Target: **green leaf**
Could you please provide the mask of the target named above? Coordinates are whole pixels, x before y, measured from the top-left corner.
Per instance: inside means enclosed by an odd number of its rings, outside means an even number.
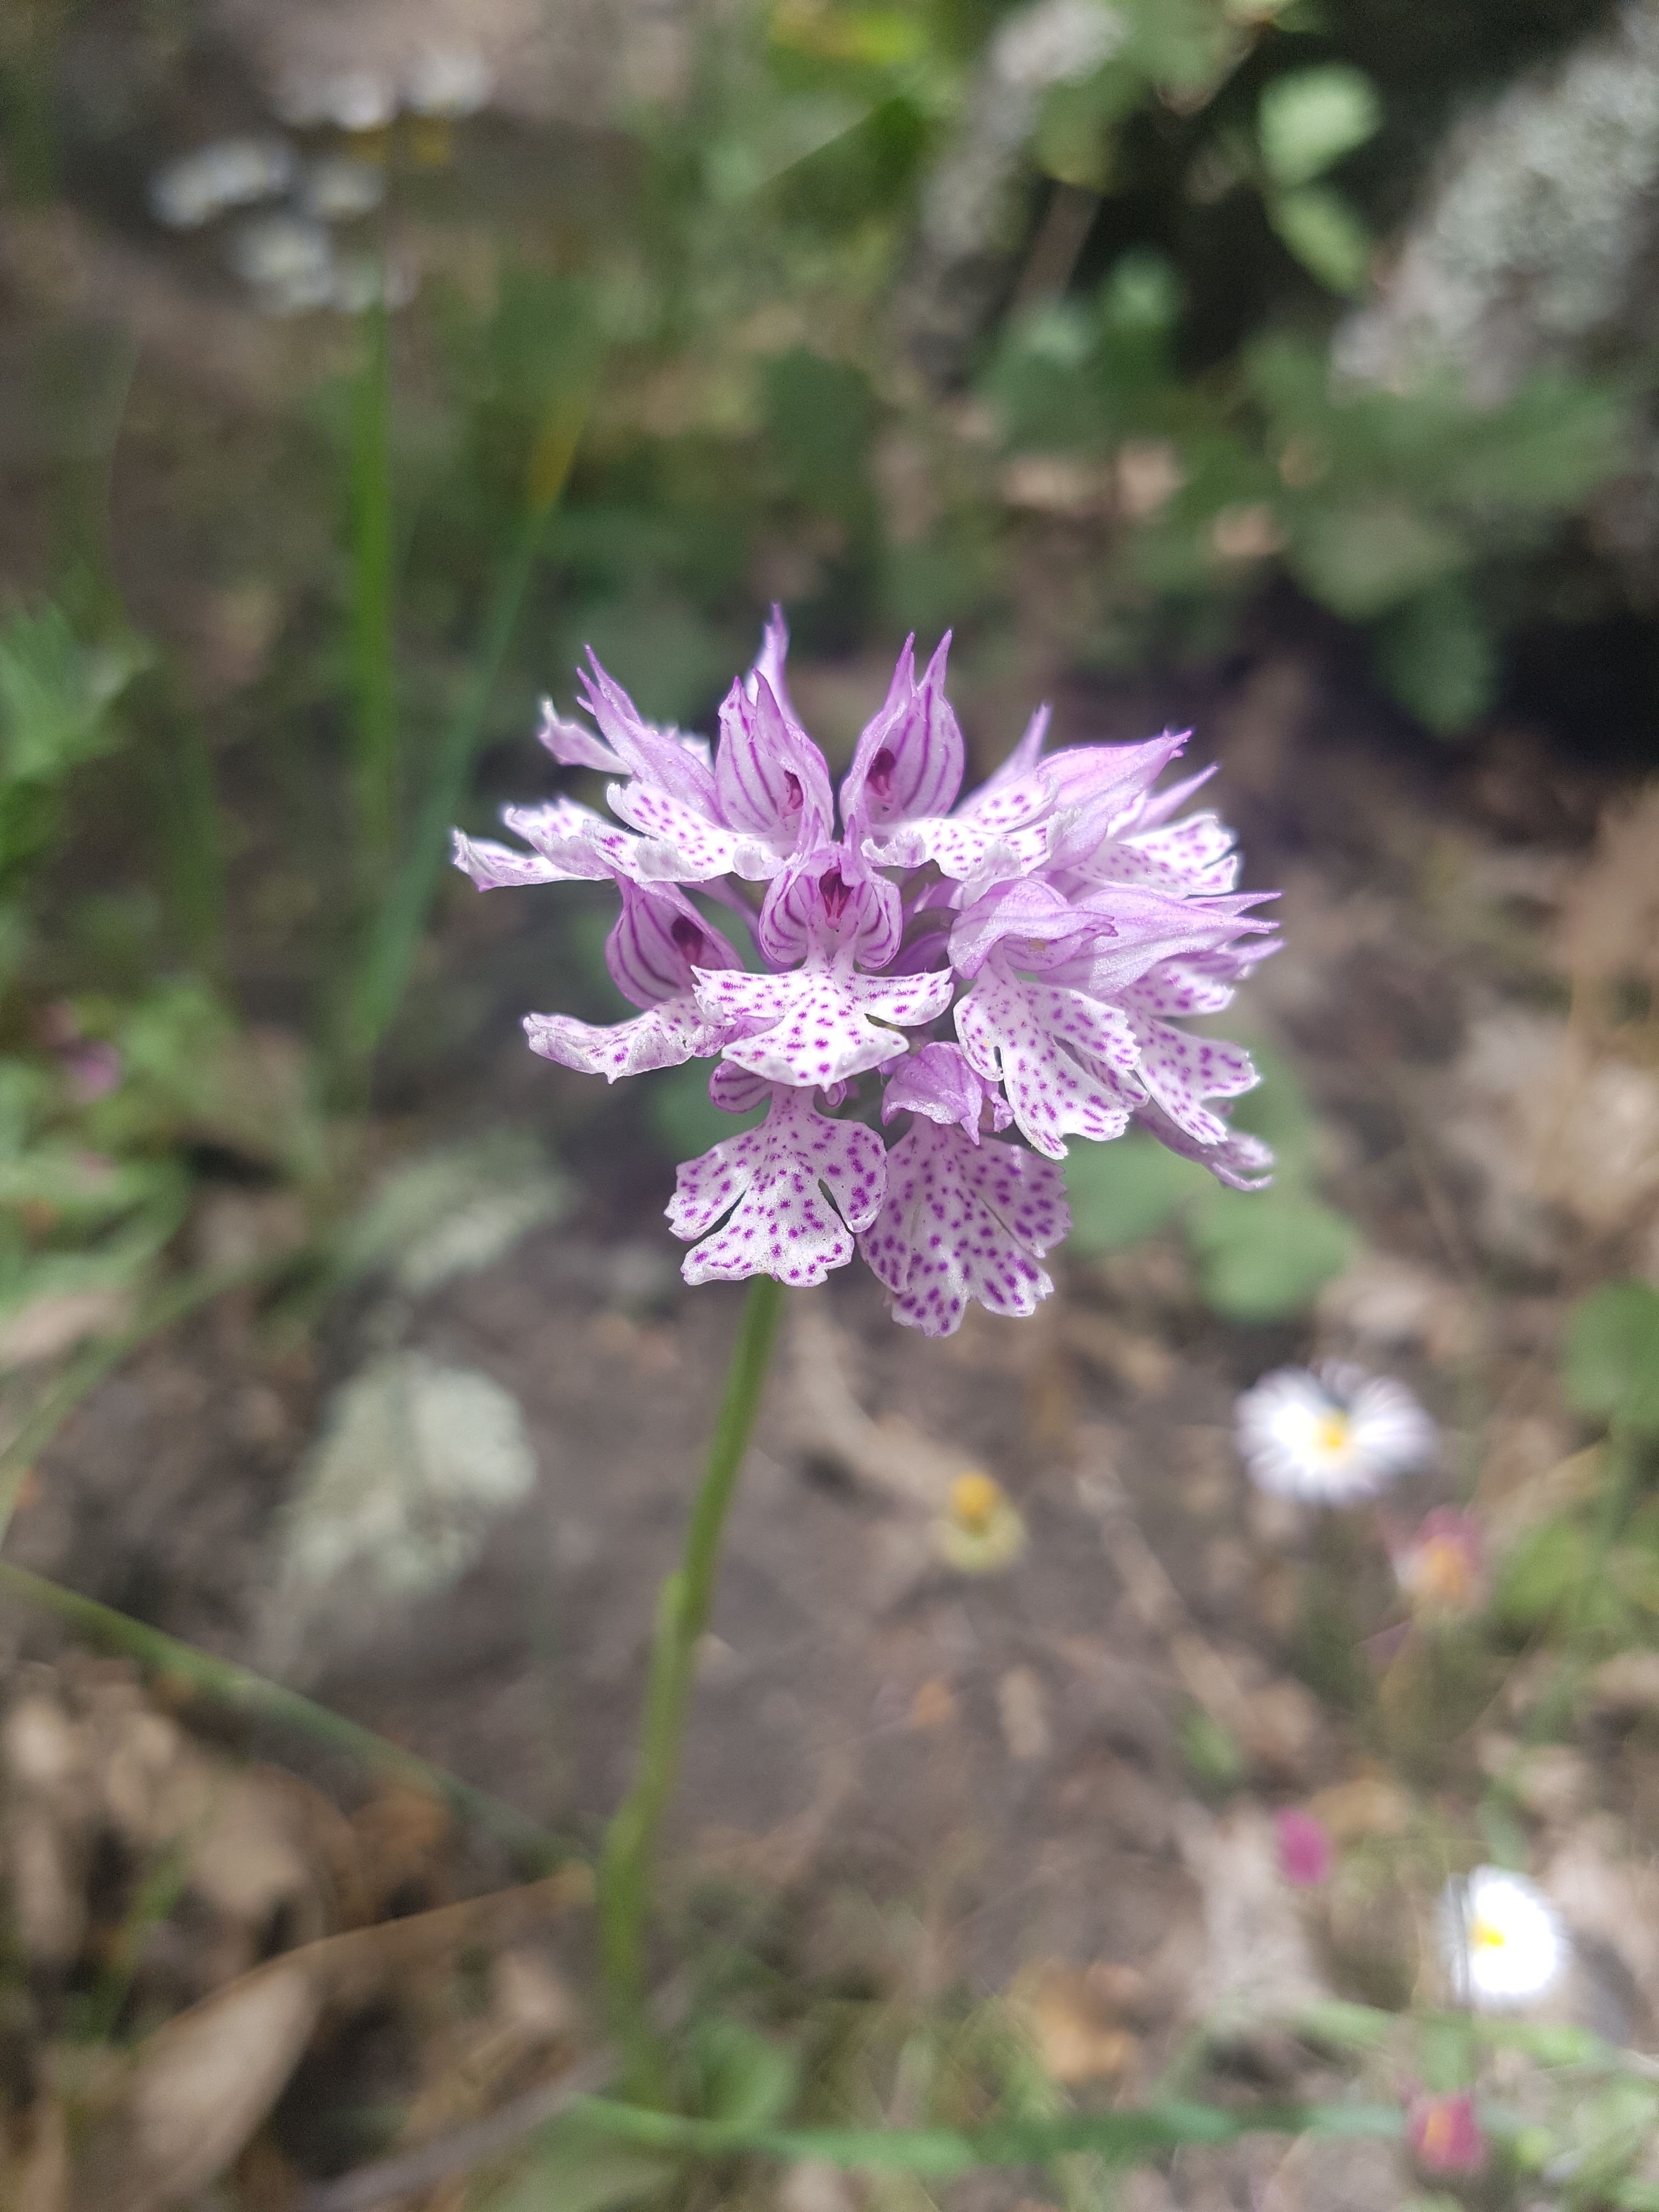
[[[0,630],[0,779],[7,782],[52,782],[81,761],[108,748],[114,741],[106,710],[149,658],[143,647],[131,640],[96,647],[81,644],[60,609],[47,605],[37,617],[19,611]]]
[[[718,1108],[709,1096],[707,1063],[692,1062],[676,1069],[646,1078],[646,1115],[651,1128],[671,1161],[691,1160],[721,1142],[759,1124],[766,1111],[762,1106],[741,1115]]]
[[[659,2194],[673,2180],[680,2161],[618,2142],[614,2136],[570,2116],[554,2122],[538,2136],[533,2157],[504,2188],[484,2195],[478,2212],[613,2212]]]
[[[1258,110],[1258,137],[1264,164],[1277,185],[1289,187],[1304,185],[1376,133],[1382,120],[1382,103],[1370,77],[1350,65],[1334,64],[1297,71],[1273,81],[1262,94]]]
[[[878,402],[869,379],[854,364],[830,360],[803,346],[778,356],[765,365],[765,401],[769,429],[795,486],[807,499],[838,512],[865,480],[865,462],[878,422]]]
[[[1498,663],[1496,640],[1461,579],[1449,578],[1443,585],[1413,599],[1387,618],[1374,637],[1373,651],[1379,674],[1393,696],[1437,734],[1449,734],[1472,723],[1492,705],[1498,687]]]
[[[1115,128],[1135,106],[1146,90],[1144,80],[1137,70],[1120,61],[1111,61],[1093,76],[1079,82],[1058,84],[1047,94],[1031,149],[1039,167],[1060,182],[1097,191],[1105,190],[1111,180],[1116,152]]]
[[[1310,2005],[1297,2014],[1293,2023],[1297,2034],[1313,2043],[1342,2050],[1370,2051],[1381,2047],[1395,2034],[1399,2015],[1376,2008],[1334,1998]]]
[[[1589,1558],[1587,1536],[1575,1522],[1557,1519],[1540,1524],[1522,1536],[1504,1562],[1494,1598],[1494,1611],[1498,1620],[1514,1632],[1529,1633],[1550,1625],[1561,1612],[1574,1603],[1584,1583]]]
[[[1370,232],[1349,203],[1328,187],[1310,185],[1270,195],[1266,206],[1273,228],[1290,251],[1328,289],[1344,295],[1356,294],[1365,283],[1374,245]]]
[[[1163,253],[1149,248],[1136,248],[1122,254],[1114,264],[1101,292],[1101,319],[1106,328],[1121,331],[1168,331],[1181,312],[1184,297],[1182,282],[1175,264]]]
[[[1224,1793],[1238,1787],[1249,1772],[1249,1761],[1232,1733],[1205,1709],[1194,1704],[1188,1707],[1178,1727],[1177,1740],[1182,1757],[1194,1777],[1206,1788]]]
[[[1168,1150],[1152,1137],[1136,1134],[1105,1143],[1078,1143],[1071,1148],[1064,1170],[1072,1215],[1071,1246],[1083,1254],[1116,1251],[1157,1233],[1170,1222],[1182,1202],[1201,1194],[1211,1182],[1205,1170]]]
[[[1294,518],[1287,563],[1312,597],[1350,620],[1365,620],[1398,605],[1466,564],[1469,552],[1463,540],[1447,527],[1430,520],[1403,502],[1382,499],[1351,504],[1312,507]]]
[[[1419,2021],[1416,2035],[1417,2076],[1429,2090],[1443,2094],[1464,2088],[1474,2081],[1478,2063],[1477,2043],[1468,2014],[1444,2012],[1427,2014]]]
[[[1587,1417],[1625,1425],[1646,1433],[1659,1433],[1659,1292],[1644,1282],[1631,1280],[1604,1285],[1577,1303],[1569,1316],[1564,1347],[1563,1377],[1566,1398],[1575,1412]]]
[[[699,2021],[692,2036],[692,2052],[699,2079],[702,2108],[706,2118],[734,2129],[763,2132],[781,2124],[795,2101],[799,2082],[799,2067],[793,2053],[738,2021],[716,2018]]]
[[[1257,1322],[1291,1318],[1310,1310],[1321,1287],[1347,1267],[1357,1244],[1356,1231],[1346,1218],[1318,1200],[1288,1189],[1249,1194],[1217,1188],[1193,1209],[1188,1230],[1199,1265],[1200,1292],[1212,1310],[1231,1321]]]

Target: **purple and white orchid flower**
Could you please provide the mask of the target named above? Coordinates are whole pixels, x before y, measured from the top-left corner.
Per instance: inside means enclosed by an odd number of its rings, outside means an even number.
[[[455,837],[454,860],[482,889],[579,879],[614,881],[623,909],[605,948],[611,976],[640,1013],[612,1027],[534,1013],[524,1024],[535,1051],[606,1079],[712,1058],[711,1098],[729,1112],[767,1105],[766,1121],[682,1166],[668,1219],[688,1243],[687,1281],[769,1274],[787,1284],[816,1284],[860,1251],[885,1288],[895,1319],[935,1336],[953,1332],[971,1300],[998,1314],[1029,1315],[1054,1286],[1041,1261],[1070,1227],[1060,1162],[1072,1136],[1105,1142],[1136,1126],[1241,1190],[1261,1187],[1273,1162],[1266,1146],[1227,1125],[1227,1103],[1258,1079],[1245,1052],[1178,1024],[1219,1011],[1275,941],[1238,879],[1233,837],[1212,811],[1182,812],[1209,771],[1156,791],[1186,738],[1043,751],[1049,716],[1040,709],[1009,760],[964,799],[965,745],[945,689],[948,635],[917,679],[911,641],[836,793],[825,760],[795,715],[784,678],[788,634],[775,608],[757,664],[721,704],[718,744],[647,723],[596,660],[581,683],[592,727],[546,709],[541,739],[561,764],[605,775],[611,819],[567,797],[502,813],[522,848]],[[880,1121],[908,1117],[890,1151],[867,1121],[838,1111],[868,1077],[880,1087]],[[745,958],[706,910],[714,904],[740,915],[751,950]]]

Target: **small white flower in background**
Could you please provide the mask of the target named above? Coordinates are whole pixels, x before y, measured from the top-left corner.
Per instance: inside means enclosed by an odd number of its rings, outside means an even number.
[[[1458,2002],[1485,2009],[1519,2006],[1546,1992],[1558,1979],[1566,1963],[1568,1940],[1559,1914],[1537,1886],[1526,1877],[1492,1866],[1480,1866],[1466,1877],[1449,1881],[1437,1908],[1437,1931],[1440,1951]]]
[[[298,198],[304,214],[321,222],[349,222],[372,211],[382,203],[386,191],[384,167],[347,155],[324,156],[307,165]]]
[[[1396,1477],[1425,1463],[1437,1449],[1436,1425],[1404,1386],[1392,1378],[1373,1377],[1349,1363],[1325,1362],[1313,1369],[1288,1367],[1272,1370],[1237,1400],[1235,1411],[1237,1443],[1253,1482],[1269,1493],[1318,1502],[1340,1504],[1374,1494]]]
[[[160,222],[173,229],[198,228],[227,209],[251,204],[283,193],[292,182],[297,165],[293,148],[277,137],[216,140],[165,165],[151,179],[148,196],[152,212]]]
[[[383,129],[392,121],[398,106],[397,89],[390,77],[373,69],[350,69],[331,72],[291,71],[277,86],[272,103],[283,121],[296,129],[331,125],[346,132],[361,133]]]
[[[383,301],[388,311],[395,312],[409,305],[416,289],[414,276],[406,264],[367,254],[341,256],[336,266],[329,302],[339,313],[362,314]]]
[[[230,258],[237,274],[253,289],[264,311],[282,317],[329,305],[333,298],[336,273],[331,243],[326,228],[309,218],[278,211],[246,222],[230,238]]]
[[[494,89],[494,75],[482,54],[475,49],[425,47],[408,71],[404,90],[405,102],[410,110],[418,115],[456,120],[477,112],[486,105]]]

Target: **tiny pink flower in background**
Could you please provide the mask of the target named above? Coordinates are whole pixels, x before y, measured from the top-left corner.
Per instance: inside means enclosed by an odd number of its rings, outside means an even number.
[[[1407,2107],[1407,2140],[1415,2162],[1426,2175],[1476,2174],[1486,2164],[1488,2148],[1475,2112],[1473,2097],[1468,2090],[1453,2093],[1421,2092],[1413,2097]]]
[[[78,1017],[68,1002],[54,1001],[40,1009],[38,1025],[41,1042],[58,1064],[71,1096],[79,1103],[90,1103],[118,1086],[125,1073],[123,1057],[113,1043],[84,1036]]]
[[[948,635],[919,675],[909,643],[839,786],[795,713],[786,682],[787,630],[775,609],[755,664],[720,708],[718,744],[648,723],[596,660],[581,681],[586,723],[546,710],[540,738],[559,765],[604,775],[610,818],[566,796],[502,812],[518,846],[455,836],[454,860],[483,890],[574,880],[614,884],[622,910],[606,947],[611,975],[637,1012],[603,1027],[557,1012],[525,1018],[530,1046],[548,1059],[610,1080],[710,1059],[712,1102],[735,1113],[764,1104],[768,1120],[681,1166],[668,1219],[688,1243],[687,1281],[766,1275],[805,1286],[860,1254],[885,1288],[895,1319],[933,1337],[953,1333],[971,1302],[1002,1316],[1029,1315],[1054,1285],[1042,1261],[1071,1225],[1062,1171],[1069,1138],[1108,1142],[1136,1127],[1239,1190],[1267,1182],[1270,1151],[1227,1122],[1231,1101],[1258,1079],[1246,1052],[1180,1024],[1220,1011],[1275,943],[1254,908],[1267,893],[1242,891],[1233,836],[1212,811],[1183,812],[1209,771],[1155,789],[1187,738],[1044,750],[1049,715],[1041,708],[1006,763],[964,798],[966,747],[945,689]],[[907,1117],[890,1146],[862,1120],[835,1115],[860,1087],[878,1092],[882,1125]]]
[[[1401,1539],[1390,1538],[1389,1545],[1395,1572],[1402,1594],[1417,1616],[1444,1619],[1478,1611],[1488,1594],[1484,1528],[1475,1515],[1457,1508],[1442,1505],[1430,1510],[1413,1534]]]
[[[1282,1808],[1275,1816],[1275,1835],[1279,1870],[1284,1880],[1294,1887],[1315,1887],[1328,1881],[1334,1864],[1334,1846],[1328,1832],[1316,1818],[1297,1808]]]
[[[1432,1420],[1404,1385],[1391,1378],[1372,1376],[1349,1363],[1325,1362],[1312,1369],[1286,1367],[1271,1370],[1236,1401],[1237,1443],[1253,1482],[1268,1493],[1339,1505],[1373,1495],[1399,1476],[1427,1463],[1437,1449],[1438,1433]]]

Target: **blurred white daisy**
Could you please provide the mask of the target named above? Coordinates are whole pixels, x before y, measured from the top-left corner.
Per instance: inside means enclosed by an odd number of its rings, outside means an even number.
[[[216,140],[170,162],[154,175],[147,190],[150,207],[158,222],[176,229],[198,228],[226,210],[278,196],[287,190],[295,173],[294,149],[279,138],[249,138]]]
[[[471,48],[442,48],[428,46],[418,53],[407,73],[404,95],[408,107],[416,114],[455,120],[476,113],[488,103],[495,87],[494,74],[480,52]]]
[[[367,66],[331,71],[290,70],[276,85],[272,103],[282,119],[295,129],[330,125],[349,133],[364,133],[385,129],[393,119],[399,106],[396,86],[388,75]]]
[[[229,240],[230,258],[238,275],[252,288],[261,307],[272,315],[289,316],[329,305],[332,300],[336,273],[332,246],[328,232],[321,224],[295,214],[279,212],[257,218],[240,226]]]
[[[1325,1362],[1312,1370],[1291,1367],[1273,1370],[1239,1398],[1235,1408],[1237,1443],[1252,1480],[1262,1490],[1277,1495],[1338,1504],[1373,1494],[1396,1477],[1429,1461],[1437,1446],[1436,1425],[1404,1386],[1392,1378],[1373,1377],[1349,1363]]]
[[[386,180],[383,166],[336,154],[318,159],[307,166],[301,185],[300,201],[303,213],[324,222],[349,222],[377,208],[386,198]]]
[[[1480,1866],[1466,1877],[1449,1881],[1442,1894],[1437,1911],[1437,1934],[1441,1954],[1457,2000],[1482,2009],[1518,2006],[1545,1992],[1559,1977],[1567,1959],[1567,1939],[1560,1917],[1537,1885],[1523,1876],[1492,1866]]]

